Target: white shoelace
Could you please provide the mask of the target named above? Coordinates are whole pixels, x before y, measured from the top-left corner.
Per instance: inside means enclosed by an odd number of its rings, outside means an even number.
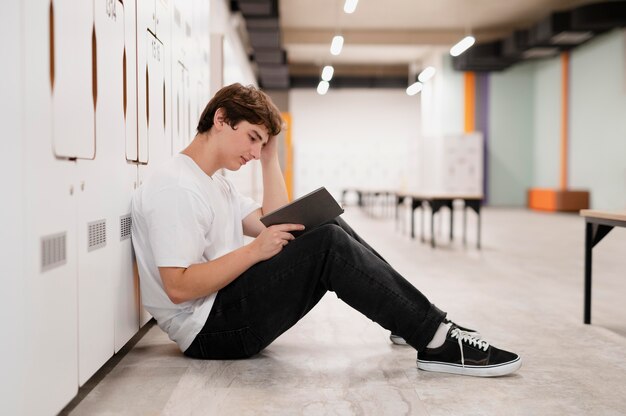
[[[489,343],[473,333],[460,330],[459,328],[452,329],[450,334],[452,338],[457,338],[459,346],[461,353],[461,358],[462,366],[465,367],[464,361],[463,342],[465,342],[472,346],[476,347],[485,351],[489,348]]]

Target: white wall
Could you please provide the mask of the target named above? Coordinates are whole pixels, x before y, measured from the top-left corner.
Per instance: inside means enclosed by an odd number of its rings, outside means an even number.
[[[365,89],[333,90],[331,85],[329,92],[322,97],[312,89],[293,89],[290,93],[290,110],[292,117],[292,134],[294,150],[294,195],[300,196],[323,185],[338,198],[341,190],[348,187],[396,189],[406,188],[408,179],[407,168],[411,160],[407,160],[407,150],[419,136],[419,96],[408,97],[403,89]]]

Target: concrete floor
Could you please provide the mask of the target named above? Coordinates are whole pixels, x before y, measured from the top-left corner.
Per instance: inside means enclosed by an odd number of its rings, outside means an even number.
[[[584,221],[576,215],[546,214],[510,209],[484,209],[483,214],[483,250],[475,249],[475,216],[470,214],[468,248],[460,243],[460,228],[455,242],[448,243],[445,214],[437,250],[395,229],[393,219],[371,217],[353,207],[343,217],[396,268],[457,322],[477,329],[494,345],[520,353],[525,363],[517,374],[501,378],[485,379],[423,372],[416,370],[414,349],[390,344],[387,331],[357,313],[329,293],[309,315],[255,358],[241,361],[202,361],[187,359],[157,326],[153,326],[129,353],[68,413],[74,415],[255,415],[259,414],[282,415],[404,415],[626,415],[626,287],[626,229],[615,229],[594,249],[593,326],[582,325]]]

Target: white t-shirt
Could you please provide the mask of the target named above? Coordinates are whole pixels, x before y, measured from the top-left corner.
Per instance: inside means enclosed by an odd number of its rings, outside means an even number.
[[[242,219],[261,206],[257,202],[238,193],[231,182],[218,173],[210,177],[187,155],[177,154],[150,177],[135,193],[132,200],[132,240],[137,260],[143,306],[154,316],[159,325],[179,347],[184,353],[206,322],[216,297],[216,293],[208,296],[179,304],[171,302],[164,289],[158,267],[186,267],[215,259],[243,246],[243,236]]]

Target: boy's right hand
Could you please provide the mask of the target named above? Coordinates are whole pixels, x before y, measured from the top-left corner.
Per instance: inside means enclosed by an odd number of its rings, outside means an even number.
[[[278,224],[266,228],[260,233],[250,245],[253,250],[254,255],[257,257],[258,261],[266,260],[278,254],[283,248],[286,245],[295,238],[289,231],[299,231],[304,230],[305,226],[298,224]]]

